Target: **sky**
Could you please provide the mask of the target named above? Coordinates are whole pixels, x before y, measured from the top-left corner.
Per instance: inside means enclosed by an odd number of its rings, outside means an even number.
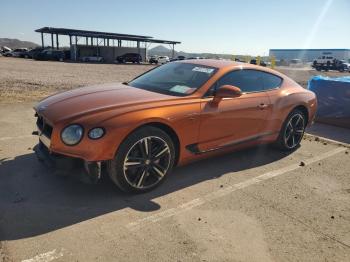
[[[110,0],[63,0],[57,1],[51,0],[3,0],[0,6],[0,38],[14,38],[41,43],[41,36],[33,30],[46,26],[110,32],[153,36],[154,38],[179,41],[183,42],[174,49],[178,51],[219,53],[249,55],[267,55],[270,48],[350,48],[350,0],[223,0],[210,1],[204,0]],[[60,42],[68,43],[68,37],[60,37]]]

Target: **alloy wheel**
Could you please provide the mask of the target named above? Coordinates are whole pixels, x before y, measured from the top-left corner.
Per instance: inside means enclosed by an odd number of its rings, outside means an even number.
[[[146,189],[155,185],[160,182],[168,171],[171,161],[171,155],[169,146],[162,138],[155,136],[149,136],[141,139],[134,144],[129,150],[124,160],[123,169],[125,178],[129,185],[138,189]]]
[[[303,136],[305,128],[305,123],[303,115],[299,114],[294,114],[290,119],[286,127],[284,135],[284,141],[286,146],[290,149],[292,149],[296,147],[300,142]]]

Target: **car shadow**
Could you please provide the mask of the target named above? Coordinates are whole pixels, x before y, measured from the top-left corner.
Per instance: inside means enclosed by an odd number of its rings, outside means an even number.
[[[251,149],[219,156],[193,163],[186,166],[176,168],[161,186],[150,192],[143,194],[133,195],[120,192],[106,177],[97,184],[93,185],[84,184],[77,180],[69,177],[62,177],[53,175],[42,165],[38,161],[34,153],[18,156],[13,159],[0,159],[0,240],[13,240],[36,236],[56,230],[106,214],[127,208],[131,208],[143,212],[149,212],[162,208],[152,200],[210,179],[216,179],[224,175],[232,175],[236,172],[262,166],[286,157],[288,153],[282,152],[266,147],[257,147]]]

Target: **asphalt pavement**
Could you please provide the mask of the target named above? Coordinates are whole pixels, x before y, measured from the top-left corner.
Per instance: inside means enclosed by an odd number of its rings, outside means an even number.
[[[153,191],[142,195],[133,195],[122,193],[106,177],[96,185],[85,184],[71,177],[55,176],[38,162],[32,150],[38,139],[30,134],[35,128],[32,103],[8,104],[2,103],[0,110],[0,260],[33,262],[42,261],[350,261],[350,148],[312,135],[305,137],[300,148],[292,153],[284,153],[270,147],[253,148],[201,161],[176,169],[160,187]]]

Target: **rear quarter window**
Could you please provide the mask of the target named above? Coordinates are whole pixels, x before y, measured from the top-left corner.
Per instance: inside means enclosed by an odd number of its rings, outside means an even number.
[[[263,81],[264,85],[264,89],[267,90],[279,88],[282,84],[282,80],[283,81],[281,77],[268,73],[264,72],[263,75],[264,73]]]

